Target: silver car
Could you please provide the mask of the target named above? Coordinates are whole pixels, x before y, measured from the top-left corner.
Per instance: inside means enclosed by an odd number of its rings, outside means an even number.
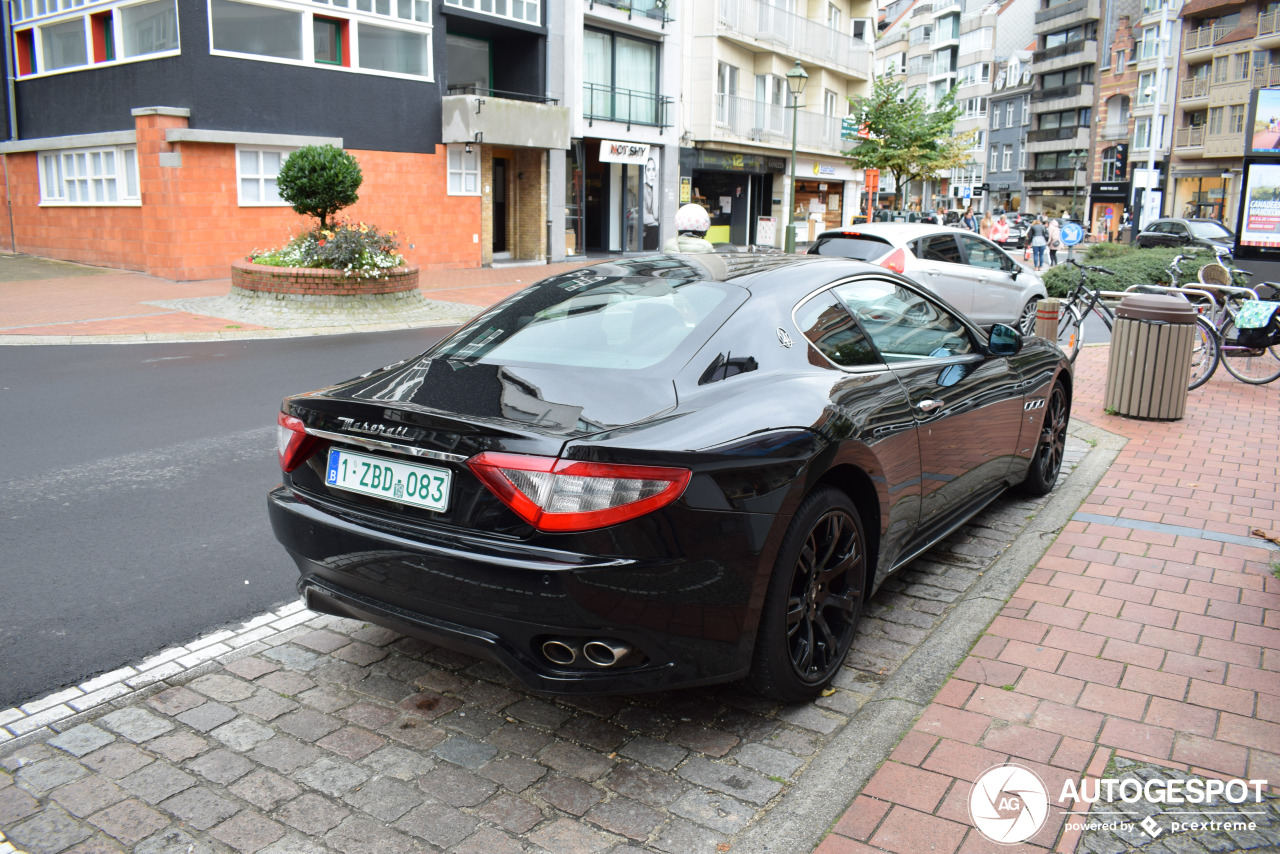
[[[999,322],[1010,325],[1029,335],[1035,330],[1036,302],[1048,296],[1042,278],[991,241],[967,230],[948,226],[901,223],[872,223],[822,232],[807,252],[813,254],[846,257],[871,262],[903,274],[941,297],[985,329]]]

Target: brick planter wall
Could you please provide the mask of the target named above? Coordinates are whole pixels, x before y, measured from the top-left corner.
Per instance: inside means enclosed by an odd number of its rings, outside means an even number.
[[[405,293],[418,290],[419,268],[413,265],[387,270],[382,277],[374,279],[362,279],[344,276],[341,271],[325,269],[276,267],[235,260],[232,264],[232,288],[255,294],[273,294],[303,297],[363,296]]]

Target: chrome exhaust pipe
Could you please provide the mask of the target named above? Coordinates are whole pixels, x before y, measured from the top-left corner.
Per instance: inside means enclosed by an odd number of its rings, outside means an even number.
[[[541,650],[544,656],[550,661],[555,664],[564,666],[571,665],[576,661],[579,653],[577,647],[563,641],[553,639],[543,643]]]
[[[600,667],[612,667],[632,652],[632,646],[619,641],[609,640],[592,640],[583,645],[583,656],[591,663]]]

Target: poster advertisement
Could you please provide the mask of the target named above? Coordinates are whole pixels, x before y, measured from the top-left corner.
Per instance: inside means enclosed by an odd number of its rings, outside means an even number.
[[[1239,247],[1247,247],[1280,249],[1280,163],[1263,163],[1253,162],[1249,168],[1242,203],[1242,217],[1239,238]]]
[[[1246,154],[1280,156],[1280,89],[1259,89],[1257,93],[1257,103],[1254,113],[1255,117],[1251,141]]]

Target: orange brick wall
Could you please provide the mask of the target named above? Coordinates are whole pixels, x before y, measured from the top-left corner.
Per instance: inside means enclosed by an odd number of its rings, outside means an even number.
[[[15,240],[11,241],[8,228],[0,228],[0,247],[28,254],[138,271],[178,281],[229,277],[231,264],[254,250],[277,247],[312,222],[286,207],[239,207],[237,200],[235,145],[165,142],[165,129],[186,126],[186,118],[150,114],[136,118],[142,207],[39,207],[36,153],[7,155]],[[443,145],[434,154],[352,151],[365,174],[359,201],[339,215],[396,231],[406,260],[425,271],[476,267],[481,265],[481,244],[472,241],[481,228],[481,199],[446,195],[446,159]],[[181,167],[160,167],[160,153],[180,153]]]

